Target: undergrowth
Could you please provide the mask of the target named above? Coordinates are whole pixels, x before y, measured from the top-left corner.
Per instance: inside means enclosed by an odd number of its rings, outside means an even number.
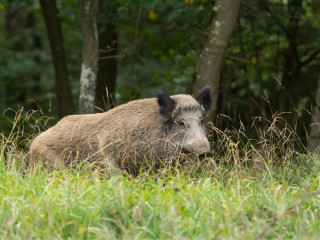
[[[270,239],[320,239],[320,196],[316,195],[307,199],[300,205],[290,210],[284,217],[276,218],[287,209],[308,194],[320,190],[320,151],[311,152],[303,145],[296,135],[279,116],[269,121],[269,126],[263,130],[257,129],[257,137],[253,139],[248,138],[243,127],[222,131],[209,125],[213,147],[213,157],[205,160],[188,162],[177,168],[163,167],[156,171],[143,171],[136,178],[126,174],[109,177],[89,167],[79,169],[49,170],[42,168],[31,170],[26,167],[28,145],[35,134],[46,128],[47,118],[32,118],[34,112],[30,113],[21,112],[12,122],[12,132],[1,134],[0,177],[0,239],[249,239],[254,237],[271,221],[276,220],[263,237]]]

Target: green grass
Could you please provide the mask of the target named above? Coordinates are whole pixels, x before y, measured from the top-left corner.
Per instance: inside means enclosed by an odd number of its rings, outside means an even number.
[[[0,239],[214,239],[249,239],[257,234],[270,220],[310,192],[320,189],[319,179],[320,175],[318,159],[311,155],[300,156],[305,162],[279,167],[266,166],[260,172],[249,167],[237,166],[218,167],[207,176],[200,176],[205,169],[210,169],[211,162],[204,163],[189,175],[184,172],[169,173],[163,170],[157,174],[142,174],[135,178],[120,176],[108,178],[89,171],[70,170],[62,171],[40,171],[23,173],[18,155],[11,164],[4,165],[4,154],[2,150],[0,170]],[[320,239],[320,195],[309,199],[277,222],[267,233],[267,239]]]
[[[163,168],[156,173],[146,171],[136,177],[122,175],[110,177],[88,169],[57,171],[51,171],[38,168],[34,171],[23,171],[26,151],[20,148],[18,139],[23,131],[19,128],[12,131],[8,137],[2,136],[1,141],[0,170],[0,239],[249,239],[254,237],[273,219],[308,194],[320,190],[320,152],[297,151],[293,143],[295,136],[291,131],[281,131],[273,127],[254,140],[247,139],[241,131],[222,132],[215,128],[214,158],[200,163],[187,163],[179,169]],[[265,239],[320,239],[320,194],[307,199],[300,205],[292,209],[284,217],[279,219],[271,226],[263,237]]]

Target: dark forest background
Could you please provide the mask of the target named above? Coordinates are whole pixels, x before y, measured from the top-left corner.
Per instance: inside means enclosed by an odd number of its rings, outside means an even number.
[[[52,124],[65,115],[95,111],[100,112],[134,99],[152,97],[161,89],[171,94],[182,93],[196,93],[201,85],[208,84],[212,86],[216,108],[209,119],[220,129],[243,128],[248,136],[254,137],[251,128],[260,128],[263,132],[274,119],[282,118],[281,124],[293,129],[303,142],[312,146],[317,146],[320,135],[317,124],[320,120],[318,109],[320,98],[320,0],[271,0],[265,1],[243,0],[239,1],[179,0],[116,0],[112,1],[66,0],[47,0],[33,1],[1,0],[0,5],[0,126],[2,132],[10,132],[16,112],[22,108],[26,112],[33,110],[40,110],[35,114],[48,116],[53,118]],[[95,108],[90,110],[82,108],[81,91],[85,91],[80,80],[83,64],[87,66],[92,64],[92,69],[97,72],[95,83],[88,88],[86,94],[93,94]],[[30,119],[31,130],[37,122]],[[95,27],[98,35],[94,38]],[[84,12],[90,8],[90,12]]]

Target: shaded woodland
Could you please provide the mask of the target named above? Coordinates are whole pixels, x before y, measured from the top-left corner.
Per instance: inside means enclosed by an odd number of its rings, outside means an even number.
[[[265,131],[270,121],[281,117],[281,124],[294,130],[297,135],[305,145],[317,146],[320,135],[318,124],[320,120],[319,107],[320,93],[320,0],[291,0],[287,1],[273,0],[263,1],[243,0],[239,1],[179,0],[163,1],[149,0],[114,1],[64,0],[16,1],[10,0],[0,2],[0,115],[1,132],[10,132],[14,111],[23,108],[27,111],[32,109],[39,110],[45,115],[58,119],[69,114],[81,113],[100,112],[137,98],[154,97],[159,89],[166,91],[171,94],[196,92],[205,85],[211,85],[214,93],[214,108],[209,120],[220,129],[242,128],[247,135],[254,138],[251,129],[258,128]]]

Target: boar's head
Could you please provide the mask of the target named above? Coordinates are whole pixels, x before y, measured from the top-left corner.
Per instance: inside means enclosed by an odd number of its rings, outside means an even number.
[[[198,94],[195,98],[189,95],[180,94],[180,95],[169,96],[165,93],[159,90],[157,99],[160,107],[160,113],[164,118],[164,130],[170,137],[175,146],[179,148],[184,152],[197,154],[201,158],[210,153],[210,145],[205,132],[204,121],[205,116],[207,115],[211,108],[212,102],[212,96],[210,87],[206,85]]]

